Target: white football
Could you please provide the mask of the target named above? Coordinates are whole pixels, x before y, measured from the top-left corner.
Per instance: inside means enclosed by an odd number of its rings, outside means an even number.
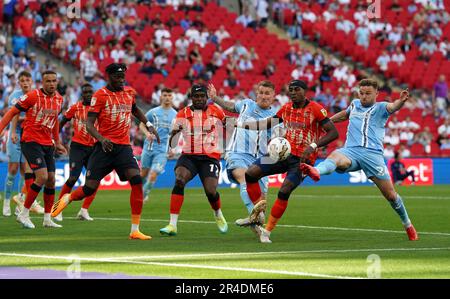
[[[269,142],[268,148],[268,152],[271,159],[275,161],[282,161],[284,160],[290,155],[291,151],[291,146],[288,140],[282,137],[277,137],[273,139]]]

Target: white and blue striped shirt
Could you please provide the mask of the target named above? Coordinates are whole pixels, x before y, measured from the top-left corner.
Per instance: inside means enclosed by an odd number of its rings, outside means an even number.
[[[346,111],[349,116],[349,124],[347,130],[347,134],[345,146],[346,148],[353,147],[363,147],[383,152],[383,142],[385,134],[385,126],[388,119],[391,114],[387,111],[388,102],[377,102],[373,105],[369,107],[363,107],[359,99],[354,99]]]

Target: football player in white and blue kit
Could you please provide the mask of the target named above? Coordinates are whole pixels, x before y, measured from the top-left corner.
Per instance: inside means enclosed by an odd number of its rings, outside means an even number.
[[[363,170],[367,177],[374,182],[384,196],[399,216],[406,230],[409,240],[418,240],[418,235],[408,216],[407,212],[401,197],[395,190],[388,171],[383,155],[383,144],[386,123],[391,114],[401,109],[410,96],[408,90],[403,90],[400,95],[400,98],[391,103],[385,102],[376,102],[376,98],[378,94],[378,85],[375,80],[365,79],[359,82],[359,92],[360,98],[353,100],[349,107],[331,117],[332,122],[340,122],[349,119],[346,142],[344,147],[336,150],[328,156],[328,158],[314,167],[302,163],[300,167],[304,173],[310,176],[313,180],[318,181],[321,175],[326,175],[336,171],[340,173]]]
[[[164,88],[161,93],[161,105],[148,111],[145,116],[155,127],[161,139],[160,145],[152,140],[153,136],[151,135],[145,139],[141,160],[141,176],[144,182],[144,202],[148,202],[148,195],[155,183],[158,175],[164,172],[168,157],[172,156],[173,152],[168,150],[168,142],[172,123],[176,116],[177,112],[172,106],[173,92],[170,88]],[[148,134],[148,130],[141,130],[147,134]],[[145,127],[145,125],[141,123],[140,125]]]
[[[21,127],[21,122],[24,116],[24,113],[21,114],[15,117],[11,122],[7,143],[8,168],[8,172],[5,183],[5,196],[3,204],[3,216],[11,216],[10,202],[14,183],[16,176],[20,169],[21,174],[19,182],[19,193],[21,192],[24,182],[23,177],[25,170],[26,161],[22,154],[20,145]],[[8,103],[9,107],[13,107],[22,96],[31,90],[33,83],[31,74],[25,71],[24,71],[19,74],[18,78],[20,89],[12,91],[8,98]]]
[[[240,196],[249,214],[250,214],[254,206],[248,195],[245,178],[245,173],[248,167],[254,163],[258,158],[267,154],[267,145],[271,137],[271,132],[264,130],[259,131],[251,130],[246,130],[242,128],[236,128],[232,135],[230,144],[227,149],[225,158],[226,162],[227,175],[231,182],[236,183],[240,185]],[[275,97],[275,86],[269,81],[261,81],[258,85],[257,90],[256,101],[251,99],[247,99],[236,102],[227,101],[217,96],[215,88],[211,83],[208,87],[208,94],[214,102],[226,110],[235,113],[239,113],[238,122],[252,121],[260,119],[264,119],[275,115],[277,110],[272,107]],[[262,197],[265,197],[268,191],[268,177],[264,177],[259,182],[262,193]],[[236,221],[236,225],[246,225],[250,224],[249,219],[240,219]],[[261,224],[264,223],[264,219],[260,219]]]

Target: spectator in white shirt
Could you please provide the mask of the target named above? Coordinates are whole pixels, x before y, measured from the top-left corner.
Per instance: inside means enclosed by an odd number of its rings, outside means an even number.
[[[395,27],[393,31],[391,31],[388,35],[388,40],[392,42],[395,46],[402,38],[402,31],[401,27],[397,27],[399,26]]]
[[[336,25],[336,30],[344,31],[347,35],[351,30],[355,29],[355,27],[354,23],[348,20],[343,18],[343,16],[339,16],[339,21],[336,22],[335,27]]]
[[[122,48],[121,44],[119,43],[118,43],[113,47],[115,48],[111,51],[110,56],[114,61],[116,63],[120,62],[124,57],[125,56],[125,52]]]
[[[383,54],[379,56],[376,62],[376,63],[380,68],[382,71],[386,71],[388,68],[388,64],[390,61],[390,57],[387,51],[385,50],[381,53]]]
[[[396,50],[394,54],[392,55],[391,60],[391,61],[396,62],[400,67],[406,59],[405,56],[402,51],[400,47],[396,47]]]
[[[249,23],[250,23],[254,20],[253,19],[248,11],[248,9],[244,10],[243,14],[237,17],[234,23],[241,24],[245,27],[247,27]]]
[[[414,133],[409,129],[402,129],[400,133],[400,142],[403,143],[407,143],[408,145],[412,144],[414,137]]]
[[[404,144],[400,144],[399,150],[398,151],[402,157],[407,158],[411,156],[411,152],[410,151]]]
[[[391,129],[389,133],[385,135],[384,142],[386,144],[390,144],[394,146],[398,145],[400,142],[400,138],[398,134],[398,130],[397,129],[393,129],[392,131]]]
[[[317,20],[317,17],[311,10],[307,8],[303,14],[302,16],[304,20],[311,22],[315,23],[314,22]]]
[[[249,56],[247,55],[246,55],[242,57],[239,62],[238,67],[241,72],[244,72],[251,71],[254,67]]]
[[[443,56],[448,58],[449,56],[448,54],[450,50],[450,44],[447,38],[448,37],[444,37],[443,41],[441,41],[439,45],[439,49],[443,55]]]
[[[410,116],[407,116],[403,122],[401,122],[401,128],[404,129],[409,129],[415,131],[419,129],[420,127],[417,123],[411,120]]]
[[[217,36],[219,44],[220,43],[221,43],[223,39],[231,37],[229,33],[225,28],[224,25],[221,25],[217,31],[216,29],[215,35]]]
[[[386,144],[383,152],[383,156],[387,159],[389,159],[393,158],[395,154],[393,146],[390,144]]]
[[[160,24],[154,34],[155,38],[155,42],[159,45],[161,45],[163,37],[165,37],[170,39],[171,37],[171,35],[169,31],[165,28],[164,24]]]
[[[393,120],[390,120],[388,124],[388,128],[392,130],[393,129],[398,129],[402,128],[402,123],[398,121],[398,120],[397,116],[394,115],[392,119]]]
[[[185,34],[187,38],[191,43],[195,43],[200,44],[200,33],[196,27],[190,27],[185,33]]]
[[[188,50],[190,43],[189,41],[184,34],[181,34],[179,38],[175,43],[175,49],[176,47],[175,54],[176,56],[178,61],[182,61],[187,60]]]

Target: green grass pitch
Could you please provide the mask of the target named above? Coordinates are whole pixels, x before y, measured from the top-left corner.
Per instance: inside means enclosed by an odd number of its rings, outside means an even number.
[[[377,264],[381,278],[450,278],[450,186],[438,186],[426,187],[398,187],[420,238],[417,242],[409,242],[397,215],[381,196],[375,187],[310,187],[298,188],[290,198],[288,208],[272,235],[273,244],[261,244],[249,229],[235,226],[233,221],[247,214],[236,189],[220,189],[223,213],[229,224],[228,234],[220,234],[215,224],[211,209],[201,189],[187,189],[178,225],[178,235],[174,237],[161,236],[158,230],[168,223],[170,198],[170,189],[152,189],[150,202],[144,205],[141,226],[142,232],[152,235],[153,239],[149,241],[128,240],[130,225],[129,191],[100,191],[89,211],[95,222],[82,222],[74,218],[81,205],[78,201],[70,205],[64,212],[63,229],[42,229],[42,216],[32,215],[37,229],[29,230],[21,228],[14,217],[0,218],[0,266],[66,270],[71,264],[67,257],[73,255],[79,256],[81,271],[112,273],[120,273],[129,275],[184,278],[343,278],[351,277],[367,278]],[[270,189],[269,209],[276,196],[277,189]]]

